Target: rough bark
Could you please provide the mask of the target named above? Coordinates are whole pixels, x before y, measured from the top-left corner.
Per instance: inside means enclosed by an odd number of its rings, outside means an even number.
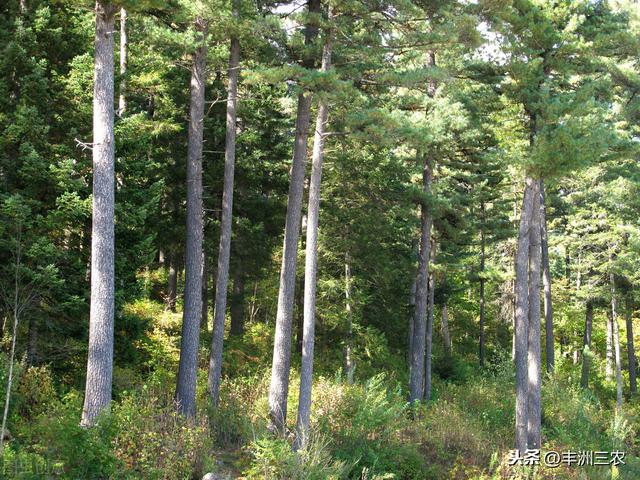
[[[118,114],[121,118],[124,114],[127,106],[126,93],[126,87],[127,83],[126,80],[128,61],[128,50],[127,27],[127,19],[128,17],[126,9],[121,7],[120,12],[120,82],[119,89]]]
[[[480,289],[479,307],[479,364],[481,368],[484,367],[485,351],[485,334],[484,330],[485,322],[485,282],[484,278],[485,266],[485,236],[484,231],[485,209],[484,202],[481,205],[481,212],[483,224],[480,231],[480,273],[479,284],[480,282],[479,291]]]
[[[212,340],[209,363],[208,384],[210,398],[213,405],[218,406],[224,338],[224,326],[228,288],[230,250],[232,230],[233,200],[236,149],[237,105],[237,94],[240,65],[240,44],[238,38],[232,37],[230,45],[228,76],[228,87],[226,113],[225,158],[224,178],[221,221],[221,227],[216,276],[214,315]],[[235,0],[233,15],[238,16],[238,4]]]
[[[630,298],[627,299],[626,320],[627,350],[630,388],[630,393],[634,395],[637,391],[636,366],[636,360],[634,343],[633,324],[633,300]]]
[[[296,353],[302,354],[303,347],[304,307],[304,296],[305,274],[297,275],[297,283],[295,295],[295,347]],[[306,217],[303,217],[303,228],[302,235],[306,237]],[[304,242],[302,242],[300,248],[304,250]]]
[[[621,363],[621,356],[619,332],[618,321],[618,308],[617,295],[615,281],[615,275],[610,272],[611,309],[611,314],[612,336],[615,359],[616,387],[617,411],[620,412],[622,408],[622,386]]]
[[[270,414],[273,426],[278,431],[283,433],[286,419],[286,410],[289,378],[291,347],[291,336],[295,290],[297,253],[305,169],[311,95],[305,92],[298,95],[298,103],[296,125],[296,136],[288,199],[278,301],[271,383],[269,395]]]
[[[167,295],[166,308],[175,314],[176,310],[177,288],[177,272],[175,259],[175,255],[171,254],[169,261],[167,284]]]
[[[429,276],[428,287],[428,308],[426,330],[425,340],[424,379],[424,383],[422,395],[425,402],[429,402],[431,398],[432,358],[432,349],[434,310],[435,284],[435,276],[432,271]],[[431,264],[435,264],[436,252],[436,245],[433,239],[431,241],[431,250],[430,254],[431,260]]]
[[[241,336],[244,332],[245,299],[245,292],[244,273],[241,264],[239,264],[234,271],[232,295],[230,309],[231,324],[230,327],[230,335],[237,336]]]
[[[200,44],[193,55],[191,73],[190,106],[187,165],[187,203],[184,307],[179,366],[175,396],[178,412],[189,417],[195,416],[195,399],[197,375],[197,361],[202,310],[202,263],[203,229],[202,173],[203,127],[204,115],[207,47],[206,43],[207,31],[207,22],[199,17],[195,23],[196,28],[201,34]]]
[[[610,311],[607,318],[607,327],[606,350],[605,377],[607,381],[613,381],[613,366],[614,362],[613,343],[613,324],[611,315]]]
[[[540,215],[541,237],[541,246],[544,294],[545,337],[546,367],[547,373],[552,373],[555,365],[554,350],[553,315],[551,288],[551,277],[549,261],[548,236],[546,217],[545,196],[544,184],[542,180],[540,182]]]
[[[285,434],[291,354],[291,337],[298,243],[299,237],[308,137],[310,118],[311,96],[310,92],[302,92],[298,95],[294,149],[291,170],[287,207],[277,310],[271,380],[269,392],[270,429]],[[311,45],[317,36],[318,28],[308,23],[305,30],[305,45]],[[310,13],[320,12],[320,0],[309,0],[307,7]],[[313,61],[308,57],[302,64],[307,68],[313,67]]]
[[[422,204],[421,209],[421,229],[418,271],[416,281],[416,300],[413,335],[409,390],[409,402],[414,402],[422,398],[423,388],[426,328],[427,322],[428,289],[429,275],[429,266],[431,242],[432,214],[429,206]],[[425,156],[423,171],[423,191],[428,194],[431,190],[432,178],[432,164],[429,156]]]
[[[516,357],[516,346],[517,302],[517,291],[516,276],[515,274],[511,282],[512,292],[512,343],[511,354],[512,360],[515,365]],[[517,188],[514,182],[513,195],[513,225],[514,231],[518,226],[518,199]],[[516,245],[513,257],[513,262],[514,274],[517,267],[517,261],[518,249]],[[519,221],[523,221],[521,217]]]
[[[320,193],[324,153],[325,135],[328,118],[328,105],[326,99],[320,98],[319,103],[315,129],[307,214],[305,265],[304,305],[301,371],[296,439],[297,446],[305,448],[308,442],[312,393],[315,329],[315,320],[316,296],[318,261],[318,228],[320,208]],[[328,72],[331,66],[332,43],[328,32],[323,48],[321,72]],[[348,254],[345,261],[349,269]]]
[[[93,190],[91,256],[91,287],[89,341],[85,396],[81,424],[85,426],[94,425],[101,412],[110,406],[112,389],[114,310],[114,159],[115,152],[114,137],[114,49],[113,38],[115,7],[106,1],[98,0],[96,4],[95,57],[94,74],[93,123]]]
[[[581,376],[581,384],[582,388],[588,388],[591,360],[592,356],[591,349],[592,330],[593,318],[593,304],[591,300],[587,300],[585,319],[585,327],[583,345],[582,367]]]
[[[532,191],[533,197],[533,207],[530,227],[529,260],[529,303],[528,360],[528,449],[539,449],[541,445],[541,333],[540,283],[541,251],[540,200],[540,181],[534,181]]]
[[[415,311],[416,297],[416,274],[414,274],[413,279],[410,290],[410,294],[408,303],[410,315],[409,318],[408,339],[407,340],[408,344],[406,362],[407,360],[407,367],[410,368],[411,366],[412,354],[413,348],[414,326]]]
[[[347,320],[347,335],[345,343],[343,358],[344,362],[343,368],[348,384],[354,384],[355,363],[352,353],[353,329],[352,296],[352,286],[351,261],[348,251],[345,256],[345,308]]]
[[[516,404],[515,427],[515,448],[523,453],[527,448],[528,438],[528,367],[527,363],[529,330],[529,277],[528,270],[529,260],[530,226],[534,203],[534,179],[527,177],[525,183],[525,188],[521,213],[518,243],[515,261],[516,279],[515,278],[516,294],[515,327],[514,336],[515,360]]]

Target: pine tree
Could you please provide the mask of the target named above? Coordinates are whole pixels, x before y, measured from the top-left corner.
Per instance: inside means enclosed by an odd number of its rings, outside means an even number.
[[[175,396],[178,409],[182,414],[191,417],[195,415],[195,403],[199,342],[202,308],[202,266],[203,228],[202,191],[202,162],[206,64],[208,23],[206,19],[199,17],[195,21],[195,30],[200,32],[201,40],[193,55],[191,74],[191,93],[189,123],[189,135],[187,159],[187,230],[185,256],[185,295],[179,366]]]
[[[94,425],[102,411],[109,407],[111,400],[113,365],[114,297],[114,211],[115,207],[114,194],[115,141],[114,136],[114,72],[113,33],[116,8],[111,3],[98,0],[96,5],[95,67],[94,78],[94,130],[92,146],[93,156],[93,213],[91,251],[91,309],[87,374],[84,405],[81,424],[87,426]]]

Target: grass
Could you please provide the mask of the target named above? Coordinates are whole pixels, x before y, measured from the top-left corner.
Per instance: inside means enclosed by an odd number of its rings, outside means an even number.
[[[507,465],[513,438],[514,387],[511,361],[505,360],[480,373],[470,360],[456,359],[464,375],[448,374],[446,381],[434,376],[434,401],[417,409],[407,405],[399,372],[381,373],[348,385],[334,368],[335,375],[317,376],[313,386],[312,444],[306,451],[293,453],[290,438],[273,438],[267,431],[270,345],[271,330],[263,324],[248,325],[244,339],[231,339],[225,353],[223,382],[219,409],[210,410],[206,397],[206,362],[202,362],[199,378],[197,422],[187,422],[174,413],[172,399],[177,359],[179,314],[170,314],[152,302],[136,302],[125,311],[132,319],[141,318],[150,325],[145,340],[137,344],[144,362],[139,365],[118,365],[116,372],[117,396],[110,415],[104,418],[97,429],[87,431],[79,427],[82,393],[57,386],[49,368],[24,369],[12,404],[10,427],[14,437],[4,454],[5,465],[18,462],[44,466],[52,458],[57,478],[191,479],[211,471],[223,478],[266,479],[499,479],[503,478],[558,479],[640,478],[640,466],[636,436],[639,423],[636,403],[626,401],[624,415],[615,417],[610,395],[598,396],[575,385],[577,369],[563,364],[555,377],[545,379],[543,390],[543,450],[626,450],[626,464],[615,470],[607,467],[569,467],[516,471]],[[299,378],[294,368],[291,377],[287,427],[294,431]],[[320,356],[321,373],[332,371]],[[203,340],[202,358],[207,359],[207,338]],[[36,478],[7,473],[4,478]],[[403,360],[397,357],[392,364],[400,365]]]

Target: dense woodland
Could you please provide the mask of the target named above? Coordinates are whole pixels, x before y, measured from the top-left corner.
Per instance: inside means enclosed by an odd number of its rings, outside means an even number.
[[[259,0],[1,0],[0,11],[0,373],[2,478],[127,479],[565,479],[640,479],[640,411],[635,350],[640,304],[640,6],[633,0],[309,0],[293,3]],[[568,452],[623,452],[625,461],[594,465],[563,457]],[[559,466],[513,461],[537,450],[564,452]]]

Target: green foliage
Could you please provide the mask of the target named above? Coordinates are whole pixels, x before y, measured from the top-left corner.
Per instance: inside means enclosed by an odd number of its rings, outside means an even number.
[[[380,374],[359,385],[349,386],[332,386],[324,382],[315,387],[319,398],[316,402],[318,431],[334,439],[332,450],[335,457],[353,466],[350,470],[349,478],[360,478],[363,471],[378,475],[393,474],[398,478],[419,478],[425,462],[413,444],[402,441],[403,432],[409,428],[407,403],[401,398],[398,390],[390,388],[384,375]]]
[[[345,478],[349,469],[344,462],[334,460],[331,455],[329,445],[325,439],[315,434],[307,449],[293,452],[289,443],[284,439],[260,438],[248,447],[254,459],[252,466],[245,472],[246,478],[254,480],[261,479],[302,480],[337,480]]]
[[[112,441],[113,453],[123,465],[122,475],[127,478],[170,479],[187,479],[202,472],[202,468],[205,456],[210,449],[210,439],[206,424],[194,423],[181,417],[176,411],[173,402],[164,398],[159,398],[148,389],[143,388],[140,392],[128,395],[114,407],[112,421],[118,430]]]
[[[192,478],[228,467],[230,477],[301,479],[525,478],[530,472],[513,472],[505,463],[513,435],[513,366],[509,358],[513,312],[512,270],[523,172],[545,178],[557,360],[555,374],[543,380],[544,448],[628,449],[628,466],[599,472],[541,470],[532,476],[638,478],[638,407],[627,392],[628,364],[623,344],[624,413],[614,415],[615,384],[604,375],[605,323],[616,290],[622,339],[627,338],[623,313],[637,321],[637,285],[640,280],[640,169],[636,158],[640,118],[637,6],[628,1],[514,0],[398,2],[322,2],[320,14],[276,3],[239,1],[237,19],[231,12],[236,2],[176,0],[116,1],[128,10],[129,64],[125,75],[116,72],[115,93],[127,95],[127,112],[116,116],[116,285],[114,395],[112,410],[93,430],[79,428],[88,331],[92,198],[91,120],[92,116],[94,11],[85,0],[8,0],[0,8],[0,392],[5,394],[13,312],[18,311],[16,373],[8,420],[13,439],[3,454],[4,461],[52,465],[60,478]],[[211,410],[206,390],[210,332],[202,332],[198,376],[198,417],[192,424],[174,414],[173,395],[180,344],[183,267],[190,54],[203,39],[193,24],[198,16],[209,22],[203,160],[205,251],[211,274],[215,271],[225,159],[227,68],[230,38],[239,38],[241,55],[230,277],[246,291],[229,295],[231,305],[244,307],[244,334],[225,338],[220,406]],[[297,93],[313,94],[312,121],[320,99],[330,108],[321,201],[312,442],[306,451],[292,452],[290,439],[276,439],[267,432],[269,379]],[[433,393],[430,404],[408,408],[402,388],[407,383],[407,349],[421,209],[433,215],[434,262]],[[595,307],[589,390],[578,388],[586,303]],[[294,429],[299,383],[299,352],[293,348],[287,428]],[[477,367],[480,283],[484,288],[486,368]],[[165,310],[169,264],[179,272],[177,312]],[[321,44],[332,35],[334,63],[328,74],[317,71]],[[303,254],[298,258],[294,325],[302,324]],[[356,366],[355,385],[347,385],[342,372],[345,345],[350,345]],[[448,308],[453,350],[445,353],[440,324],[444,305]],[[425,157],[434,164],[432,189],[425,193],[422,180]],[[305,23],[320,29],[317,41],[305,45]],[[349,309],[345,297],[345,263],[351,271]],[[120,36],[116,12],[115,44]]]
[[[29,426],[24,435],[29,439],[31,446],[28,450],[50,461],[56,470],[62,472],[67,478],[108,478],[116,473],[120,467],[120,463],[113,451],[111,443],[115,437],[117,427],[111,418],[103,417],[96,428],[88,429],[80,427],[79,422],[81,407],[81,397],[75,392],[71,392],[58,401],[53,401],[51,407],[39,414]]]

